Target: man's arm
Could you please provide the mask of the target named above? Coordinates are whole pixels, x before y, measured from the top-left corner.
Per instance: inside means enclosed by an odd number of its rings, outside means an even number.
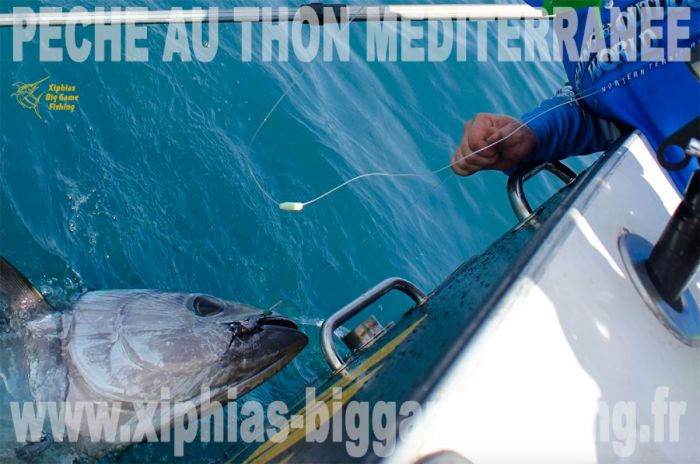
[[[605,150],[619,137],[620,133],[614,123],[595,117],[579,105],[569,87],[565,87],[554,97],[545,101],[537,108],[525,114],[521,118],[533,131],[537,140],[537,145],[529,157],[530,160],[543,162],[559,160],[572,156],[583,155]]]
[[[464,133],[461,143],[452,157],[453,169],[458,175],[468,175],[480,170],[489,169],[508,171],[514,168],[523,160],[544,162],[558,160],[571,156],[592,153],[606,149],[616,140],[620,133],[613,123],[596,118],[586,111],[574,100],[569,89],[544,102],[537,108],[523,115],[519,121],[506,115],[480,114],[465,124]]]

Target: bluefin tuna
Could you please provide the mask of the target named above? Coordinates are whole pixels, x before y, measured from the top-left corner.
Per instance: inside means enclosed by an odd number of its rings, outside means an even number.
[[[166,391],[172,403],[188,402],[199,410],[202,406],[202,387],[210,391],[208,401],[224,403],[231,399],[227,393],[233,388],[240,396],[266,381],[292,360],[309,341],[294,322],[277,314],[203,294],[166,292],[150,290],[121,290],[91,291],[81,295],[61,311],[55,310],[20,272],[0,256],[0,328],[0,377],[10,395],[17,400],[64,402],[68,405],[83,403],[119,405],[119,431],[125,426],[132,431],[138,424],[137,412],[129,405],[162,401]],[[73,445],[78,456],[98,456],[125,446],[129,443],[92,440],[84,420],[74,432],[78,438]],[[8,451],[8,443],[1,444],[0,457],[32,458],[50,446],[51,439],[36,443],[16,443]],[[166,421],[153,420],[156,432],[173,425],[174,407]],[[0,435],[14,437],[5,410],[0,427]],[[161,407],[153,416],[160,419]]]

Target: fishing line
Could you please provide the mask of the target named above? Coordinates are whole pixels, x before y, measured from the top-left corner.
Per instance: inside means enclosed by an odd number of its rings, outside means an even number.
[[[414,208],[414,205],[407,203],[403,203],[398,206],[396,212],[390,217],[374,228],[374,230],[367,234],[363,240],[356,245],[361,247],[368,242],[385,229],[391,224],[395,223],[395,217],[399,217],[405,213],[410,209]],[[425,204],[437,191],[449,181],[458,177],[453,174],[447,174],[442,177],[433,187],[420,197]]]
[[[457,178],[457,176],[450,173],[441,178],[438,183],[431,188],[423,197],[423,201],[429,198],[441,187],[446,184],[446,182]],[[393,219],[388,219],[377,227],[365,237],[363,241],[357,245],[360,246],[367,242],[383,230],[390,224],[394,222]],[[401,215],[414,206],[407,204],[401,204],[396,215]],[[593,91],[585,95],[580,94],[580,97],[567,100],[566,103],[570,103],[595,94],[599,91]],[[542,115],[543,113],[532,117],[525,122],[522,126]],[[436,171],[444,171],[446,167],[442,168]],[[513,133],[519,129],[522,127],[518,127]],[[467,157],[463,157],[464,160]],[[508,134],[509,136],[513,134]],[[453,163],[451,163],[450,168]]]
[[[520,124],[509,133],[497,140],[440,168],[432,171],[420,173],[403,173],[371,172],[358,175],[341,183],[315,198],[305,202],[283,202],[279,204],[280,209],[287,211],[300,211],[305,207],[321,200],[329,196],[348,185],[364,178],[375,177],[402,178],[431,176],[436,175],[454,166],[462,161],[472,157],[483,151],[496,145],[508,139],[528,124],[549,112],[560,107],[594,95],[603,91],[599,89],[565,101],[547,108],[543,111],[533,116]]]
[[[248,144],[248,153],[251,153],[253,145],[262,129],[267,123],[269,119],[279,106],[286,98],[292,90],[298,86],[298,81],[304,77],[308,73],[309,69],[305,69],[298,78],[299,79],[293,81],[271,107],[256,129]],[[264,188],[255,174],[249,159],[247,155],[245,157],[247,168],[256,185],[263,195],[273,203],[276,205],[281,206],[282,203],[279,202]],[[340,31],[342,34],[354,20],[363,13],[366,8],[362,7],[352,16],[348,20]]]
[[[602,87],[594,91],[580,94],[550,107],[522,122],[509,133],[499,139],[440,168],[426,172],[393,173],[387,172],[371,172],[358,175],[343,182],[312,199],[304,202],[296,201],[290,201],[278,202],[263,186],[255,174],[248,156],[244,156],[247,168],[256,186],[264,196],[282,210],[299,212],[305,207],[320,201],[347,186],[362,179],[373,177],[398,178],[416,178],[436,175],[506,140],[530,123],[551,111],[558,108],[592,96],[603,91]],[[298,79],[292,82],[275,102],[258,125],[248,145],[248,153],[252,152],[253,145],[269,119],[279,106],[298,85],[299,80],[307,74],[308,69],[301,73]],[[360,11],[349,19],[342,30],[346,29],[360,13]]]

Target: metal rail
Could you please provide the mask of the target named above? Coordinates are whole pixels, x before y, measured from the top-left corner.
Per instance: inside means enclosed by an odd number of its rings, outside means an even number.
[[[298,8],[244,7],[237,7],[226,9],[197,9],[149,10],[138,7],[105,11],[48,11],[0,14],[0,27],[52,26],[71,25],[91,26],[105,24],[153,24],[218,22],[225,23],[276,22],[304,21],[322,24],[325,15],[328,20],[332,16],[336,22],[359,22],[408,19],[413,20],[485,20],[508,19],[518,20],[551,18],[544,10],[525,5],[474,4],[398,5],[357,6],[340,4],[311,3]]]
[[[324,357],[332,369],[335,371],[341,370],[344,364],[336,348],[333,337],[334,332],[339,326],[353,317],[392,290],[398,290],[402,292],[419,304],[425,301],[427,295],[413,284],[405,279],[394,277],[385,280],[369,290],[326,319],[322,325],[321,330],[320,342]]]
[[[526,166],[512,174],[508,179],[507,186],[507,191],[510,204],[517,218],[521,222],[528,218],[533,212],[531,207],[526,197],[523,186],[524,182],[530,179],[543,170],[549,171],[555,175],[567,185],[573,182],[576,178],[576,173],[559,161],[554,161],[536,165],[534,167]]]

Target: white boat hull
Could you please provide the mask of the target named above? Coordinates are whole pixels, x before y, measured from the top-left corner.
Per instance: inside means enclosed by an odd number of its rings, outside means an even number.
[[[644,138],[634,134],[621,148],[624,152],[607,162],[573,203],[494,310],[430,395],[422,416],[409,435],[403,437],[390,461],[398,463],[413,462],[444,449],[456,452],[474,463],[657,462],[700,463],[700,348],[685,345],[666,328],[645,303],[628,276],[618,246],[619,237],[629,230],[654,244],[681,198],[655,160]],[[690,289],[696,302],[700,302],[700,281],[696,275]]]

